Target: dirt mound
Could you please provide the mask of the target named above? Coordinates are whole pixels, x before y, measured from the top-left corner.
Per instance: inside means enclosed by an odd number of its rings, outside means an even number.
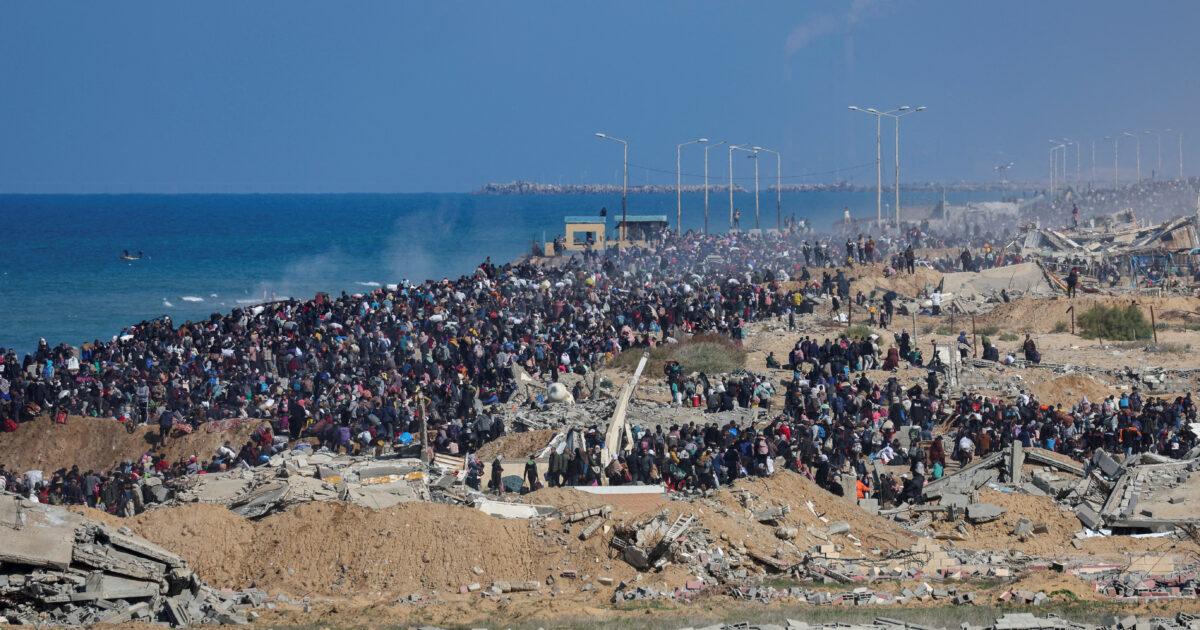
[[[165,448],[156,450],[153,445],[157,443],[158,427],[138,426],[133,433],[128,433],[124,424],[110,418],[69,417],[66,424],[55,424],[47,414],[20,425],[16,432],[0,434],[0,461],[12,470],[43,470],[48,472],[77,465],[83,470],[109,470],[119,462],[137,459],[146,452],[164,453],[171,463],[194,454],[202,460],[213,456],[217,447],[227,440],[239,446],[259,424],[256,420],[245,421],[225,431],[212,431],[223,424],[206,423],[189,435],[169,439]]]
[[[853,295],[860,292],[869,297],[874,290],[878,297],[890,290],[904,296],[914,298],[923,293],[927,285],[937,287],[942,277],[942,272],[923,267],[917,267],[914,274],[900,273],[888,277],[884,276],[884,266],[880,264],[869,265],[855,265],[854,269],[838,268],[811,268],[810,273],[814,281],[821,281],[824,272],[828,271],[832,279],[840,269],[851,282],[850,288]],[[795,281],[780,284],[785,291],[801,289],[801,284]]]
[[[1120,297],[1083,295],[1072,300],[1064,296],[1052,299],[1021,298],[1008,303],[999,304],[992,310],[976,317],[977,326],[997,325],[1003,332],[1043,334],[1053,332],[1056,325],[1061,322],[1069,328],[1072,315],[1066,311],[1074,304],[1077,323],[1079,317],[1097,304],[1108,306],[1127,306],[1134,302],[1145,311],[1146,318],[1149,319],[1149,307],[1153,306],[1157,322],[1181,324],[1188,322],[1186,314],[1200,311],[1200,298],[1178,297]]]
[[[1000,492],[984,488],[979,494],[979,501],[1006,508],[1007,512],[998,520],[976,525],[967,525],[972,537],[968,541],[955,542],[958,546],[977,549],[1014,549],[1026,553],[1044,555],[1051,555],[1069,550],[1069,542],[1080,528],[1080,523],[1072,512],[1060,509],[1050,497]],[[1023,542],[1011,533],[1020,518],[1025,518],[1036,524],[1045,523],[1049,531],[1045,534],[1036,534]],[[954,527],[954,523],[946,523],[948,531]]]
[[[1005,591],[1012,590],[1027,590],[1033,592],[1043,592],[1054,600],[1059,600],[1064,602],[1077,601],[1106,601],[1106,598],[1097,593],[1092,583],[1073,575],[1046,570],[1040,570],[1021,578],[1010,584],[1006,584],[995,590],[997,596]]]
[[[543,580],[554,572],[550,567],[571,565],[581,569],[607,557],[602,537],[562,544],[553,536],[538,536],[528,521],[497,519],[470,508],[427,503],[409,503],[378,511],[342,503],[313,503],[252,523],[218,507],[194,505],[156,510],[123,522],[141,535],[183,556],[209,583],[232,588],[255,587],[294,595],[355,596],[384,592],[405,594],[460,586],[472,582]],[[622,563],[614,563],[610,574],[617,578],[632,577],[633,570]],[[471,571],[477,565],[483,574]]]
[[[566,513],[570,513],[608,505],[615,505],[604,496],[592,494],[569,487],[548,487],[528,494],[521,497],[521,502],[540,505],[549,505],[557,508]]]
[[[489,462],[498,455],[503,455],[507,459],[522,459],[546,447],[557,432],[554,428],[506,435],[481,447],[478,452],[479,459],[485,463]]]
[[[1098,403],[1104,400],[1108,395],[1119,393],[1116,389],[1085,375],[1067,375],[1034,385],[1030,388],[1035,397],[1044,404],[1070,406],[1079,402],[1084,395],[1094,403]]]
[[[789,471],[781,471],[768,478],[746,478],[716,492],[713,498],[730,512],[747,517],[754,510],[790,505],[792,511],[782,519],[785,525],[796,526],[799,531],[795,544],[802,549],[827,542],[822,537],[808,533],[808,528],[821,532],[833,522],[845,521],[851,525],[850,533],[861,542],[861,547],[853,546],[862,554],[874,547],[885,549],[904,549],[911,545],[915,537],[891,521],[870,514],[863,510],[852,500],[830,494],[805,477]],[[774,527],[761,525],[773,536]],[[814,506],[811,512],[805,504],[810,500]],[[744,502],[741,496],[747,496],[749,501]]]
[[[243,556],[253,555],[257,544],[253,523],[221,506],[201,503],[190,503],[169,508],[152,510],[127,519],[122,519],[120,524],[184,557],[195,571],[206,579],[223,586],[234,586],[227,579],[226,570],[239,564]]]

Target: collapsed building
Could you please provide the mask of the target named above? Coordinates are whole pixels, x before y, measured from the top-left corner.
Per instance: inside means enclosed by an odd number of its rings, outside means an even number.
[[[24,625],[84,626],[100,623],[150,622],[182,627],[204,622],[245,625],[253,607],[262,602],[262,593],[252,592],[237,593],[214,589],[203,583],[180,557],[124,528],[115,528],[63,508],[36,503],[8,494],[0,494],[0,607],[0,622]]]

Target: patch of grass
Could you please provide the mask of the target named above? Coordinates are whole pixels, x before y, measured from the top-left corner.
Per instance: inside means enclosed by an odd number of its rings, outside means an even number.
[[[865,325],[863,324],[855,324],[844,329],[838,333],[852,339],[856,337],[863,338],[868,337],[875,332]]]
[[[1000,332],[1000,328],[995,325],[991,325],[977,328],[976,333],[982,336],[994,336]]]
[[[694,336],[692,339],[675,344],[664,344],[649,350],[649,359],[642,377],[659,378],[663,373],[663,367],[667,361],[677,361],[685,373],[702,372],[709,374],[718,374],[729,373],[745,366],[746,352],[724,337],[709,334]],[[640,360],[642,353],[640,348],[631,348],[621,352],[612,362],[613,367],[632,373]]]
[[[1151,325],[1139,308],[1131,304],[1126,307],[1108,307],[1099,304],[1082,314],[1078,320],[1082,337],[1089,339],[1100,337],[1107,340],[1134,340],[1150,338],[1153,333]]]
[[[923,335],[928,335],[934,332],[935,328],[929,325],[925,325],[920,327],[920,333]]]
[[[941,325],[936,328],[936,333],[939,335],[953,335],[954,333],[952,327],[948,325]]]
[[[1055,323],[1052,332],[1057,333],[1063,333],[1068,332],[1069,328],[1068,324],[1064,321],[1059,321]]]
[[[1184,354],[1190,352],[1192,347],[1191,344],[1187,344],[1172,342],[1164,342],[1156,345],[1156,352],[1175,354]]]
[[[1183,329],[1190,331],[1200,331],[1200,323],[1188,323],[1183,325]]]
[[[1014,333],[1010,333],[1006,332],[999,336],[1000,341],[1010,342],[1019,340],[1020,336]]]

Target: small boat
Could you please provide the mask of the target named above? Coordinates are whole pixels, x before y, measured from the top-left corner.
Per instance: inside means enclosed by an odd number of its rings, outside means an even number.
[[[120,257],[122,260],[133,261],[141,260],[143,256],[143,252],[138,251],[136,255],[131,255],[128,250],[124,250]]]

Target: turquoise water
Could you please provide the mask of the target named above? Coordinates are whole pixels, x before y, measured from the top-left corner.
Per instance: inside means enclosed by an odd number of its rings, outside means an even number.
[[[53,345],[112,338],[123,326],[167,314],[178,323],[274,296],[310,298],[318,291],[354,293],[405,279],[417,281],[466,273],[488,256],[498,262],[511,260],[530,250],[531,239],[551,238],[562,230],[563,216],[596,214],[605,205],[611,218],[620,215],[621,195],[497,196],[458,194],[331,195],[146,195],[0,196],[0,347],[31,351],[41,336]],[[874,216],[875,193],[857,193],[799,193],[783,195],[784,214],[810,218],[820,228],[840,218],[843,205],[856,215]],[[674,224],[677,198],[672,194],[630,195],[629,214],[666,214]],[[703,194],[683,195],[685,229],[703,226]],[[728,196],[710,195],[710,230],[728,229]],[[743,211],[742,227],[754,227],[754,194],[737,194],[734,204]],[[760,196],[762,226],[775,227],[775,195]],[[903,196],[906,205],[932,204],[939,195],[910,193]],[[950,202],[993,198],[981,193],[949,195]],[[129,262],[119,259],[125,250],[145,252],[144,260]]]

